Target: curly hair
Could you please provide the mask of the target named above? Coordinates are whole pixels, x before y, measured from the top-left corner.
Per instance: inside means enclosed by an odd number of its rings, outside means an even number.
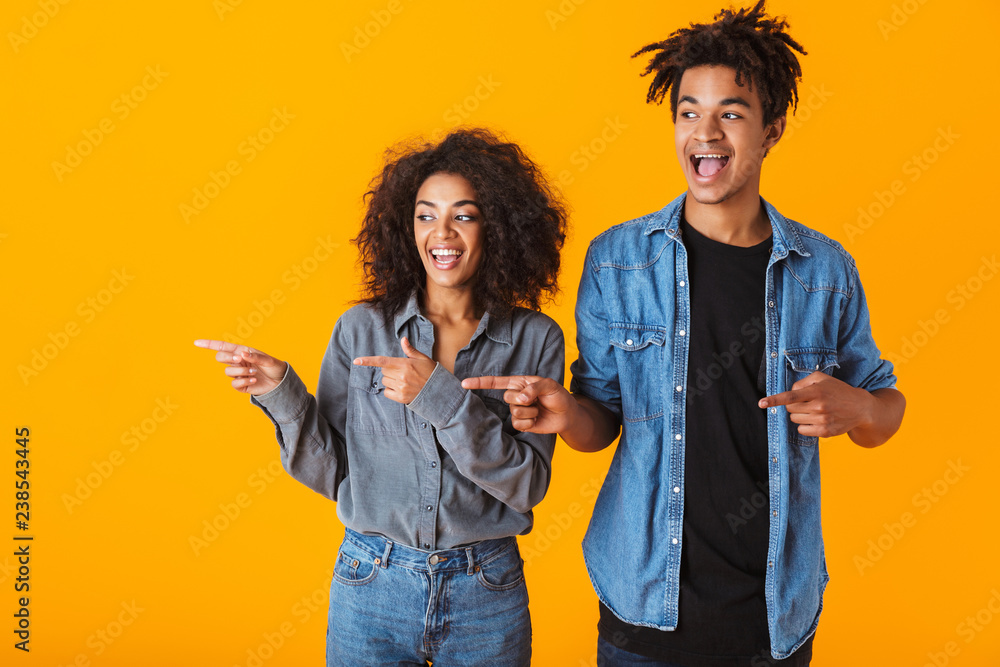
[[[517,146],[484,129],[463,129],[454,131],[437,144],[403,145],[387,149],[384,168],[372,181],[364,198],[368,205],[360,233],[353,241],[360,250],[359,263],[364,273],[362,303],[374,304],[387,322],[404,307],[414,289],[424,293],[427,275],[414,240],[414,217],[417,192],[427,178],[440,172],[462,176],[471,184],[483,219],[483,251],[473,292],[476,304],[495,316],[507,317],[516,305],[536,310],[558,292],[559,254],[566,237],[567,213],[536,164]]]
[[[722,65],[735,69],[737,86],[746,84],[751,92],[755,86],[762,105],[764,126],[785,115],[788,107],[797,108],[797,80],[801,79],[801,67],[793,50],[803,55],[808,53],[784,31],[789,26],[783,17],[771,18],[764,13],[765,0],[760,0],[752,9],[724,10],[715,15],[713,24],[692,24],[673,33],[664,41],[648,44],[634,54],[632,58],[648,53],[654,53],[642,76],[656,72],[647,94],[647,101],[660,104],[669,90],[672,115],[676,121],[679,82],[686,69],[702,65]]]

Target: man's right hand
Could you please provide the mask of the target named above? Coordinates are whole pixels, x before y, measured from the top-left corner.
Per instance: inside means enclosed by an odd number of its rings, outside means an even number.
[[[569,391],[553,379],[536,376],[485,376],[468,378],[461,382],[464,389],[505,389],[504,400],[511,406],[512,426],[519,431],[537,433],[561,433],[567,431],[571,425],[574,411],[578,404]]]

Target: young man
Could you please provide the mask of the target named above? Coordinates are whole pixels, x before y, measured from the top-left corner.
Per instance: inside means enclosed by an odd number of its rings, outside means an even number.
[[[827,579],[821,530],[818,438],[845,434],[865,448],[882,444],[900,427],[905,404],[889,363],[882,360],[872,338],[864,293],[852,258],[835,241],[783,216],[758,194],[764,156],[781,138],[801,73],[795,52],[806,53],[785,31],[786,22],[765,16],[762,0],[752,9],[720,12],[714,23],[693,25],[637,52],[653,54],[645,74],[654,74],[647,100],[661,102],[668,92],[674,119],[676,151],[689,188],[662,210],[609,229],[590,243],[576,310],[579,358],[573,365],[572,395],[552,379],[533,377],[467,379],[465,388],[505,388],[515,429],[559,433],[569,446],[582,451],[601,450],[622,434],[584,542],[585,561],[600,601],[599,664],[713,666],[808,665]]]

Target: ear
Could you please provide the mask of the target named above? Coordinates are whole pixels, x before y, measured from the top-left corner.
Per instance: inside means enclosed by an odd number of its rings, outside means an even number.
[[[765,128],[765,137],[763,146],[766,156],[770,149],[776,145],[785,131],[787,119],[786,115],[782,115]]]

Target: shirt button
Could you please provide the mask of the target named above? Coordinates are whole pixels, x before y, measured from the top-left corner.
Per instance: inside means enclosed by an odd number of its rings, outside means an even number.
[[[778,458],[777,457],[773,457],[773,459],[772,459],[774,463],[777,463],[778,462]]]
[[[819,370],[820,369],[820,365],[817,364],[815,367],[815,370]]]
[[[426,508],[427,511],[431,511],[433,508],[433,506],[431,505],[427,505]]]
[[[776,408],[772,407],[770,411],[773,414],[777,413],[776,412]]]
[[[378,383],[377,381],[373,381],[372,383],[372,387],[378,387]]]
[[[673,538],[671,543],[675,545],[678,544],[678,540],[677,538]]]
[[[772,357],[770,358],[776,358],[778,356],[776,352],[772,352],[770,356]]]
[[[680,281],[679,284],[682,287],[686,286],[685,285],[685,281]]]
[[[682,436],[680,434],[676,434],[674,439],[680,441]]]
[[[679,493],[680,489],[678,486],[675,486],[673,490],[675,493]]]
[[[424,543],[423,546],[424,549],[429,549],[430,547],[431,546],[427,543]]]
[[[773,301],[769,301],[769,307],[774,308],[775,306],[775,302]]]
[[[626,345],[630,345],[629,346],[633,345],[633,340],[631,339],[627,339],[626,341]]]
[[[685,334],[685,330],[680,330],[679,333],[680,336],[684,336]]]
[[[426,429],[427,425],[425,422],[422,422],[420,426],[421,426],[422,429]]]
[[[437,462],[432,461],[430,465],[431,468],[436,468],[437,464]]]
[[[776,517],[777,517],[778,513],[776,510],[774,511],[773,512],[773,516]]]
[[[682,390],[682,386],[679,385],[675,387],[677,392],[681,392]]]

